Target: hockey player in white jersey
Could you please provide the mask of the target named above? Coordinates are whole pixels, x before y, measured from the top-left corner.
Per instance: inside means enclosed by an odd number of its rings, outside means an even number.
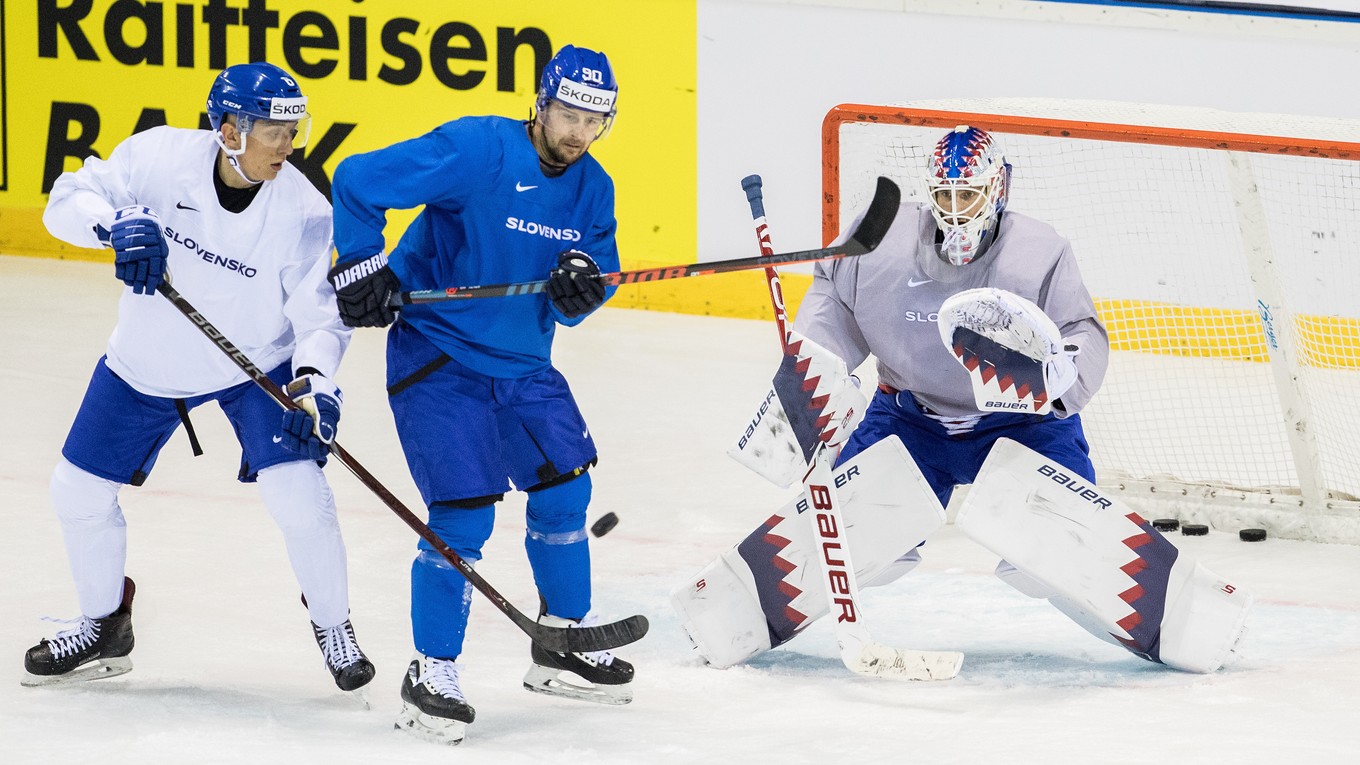
[[[264,503],[281,530],[325,664],[339,688],[353,691],[371,680],[375,670],[356,642],[348,611],[346,554],[330,489],[321,469],[340,417],[341,394],[332,380],[351,335],[339,318],[326,273],[330,264],[332,215],[327,201],[286,158],[305,142],[310,121],[306,98],[290,75],[267,62],[229,66],[214,80],[206,103],[212,131],[158,127],[133,135],[114,148],[107,160],[89,157],[82,168],[57,178],[43,218],[51,234],[76,246],[113,249],[116,276],[127,285],[120,299],[117,325],[96,367],[51,479],[51,498],[61,527],[82,613],[75,626],[28,649],[23,685],[42,685],[118,675],[131,670],[133,580],[125,576],[126,524],[117,498],[125,485],[140,486],[147,480],[160,450],[182,422],[197,453],[189,410],[215,400],[231,422],[242,448],[238,480],[257,483]],[[172,274],[175,286],[254,363],[288,391],[303,408],[285,413],[169,302],[154,293]]]
[[[1093,488],[1095,476],[1079,414],[1098,390],[1107,368],[1109,343],[1068,242],[1049,225],[1007,209],[1011,168],[990,133],[962,125],[941,138],[928,159],[925,203],[904,202],[876,253],[819,264],[790,336],[801,341],[798,363],[822,369],[816,391],[829,391],[820,414],[831,424],[863,419],[847,440],[843,428],[822,434],[829,443],[845,442],[838,461],[843,465],[893,436],[906,447],[939,504],[927,495],[902,496],[902,512],[920,512],[927,520],[948,504],[956,485],[975,484],[956,522],[963,531],[1003,558],[995,573],[1025,595],[1046,598],[1089,631],[1144,658],[1188,671],[1213,671],[1225,661],[1240,635],[1251,598],[1241,587],[1223,582],[1182,555],[1147,522]],[[734,664],[791,638],[826,608],[791,600],[805,595],[786,578],[793,563],[767,540],[788,538],[775,516],[722,559],[731,565],[706,568],[702,584],[711,592],[750,592],[769,634],[733,641],[697,587],[678,588],[674,599],[700,649],[718,666]],[[908,572],[921,560],[917,545],[934,527],[925,523],[896,558],[854,553],[855,562],[881,584]],[[781,485],[788,480],[789,461],[771,467],[771,456],[795,454],[748,430],[734,456]],[[876,358],[879,386],[869,406],[855,385],[826,378],[848,374],[872,354]],[[716,588],[714,572],[736,571],[743,587]],[[731,619],[746,626],[736,632],[751,633],[749,617]],[[853,496],[845,522],[856,525]],[[749,444],[765,443],[759,457]]]

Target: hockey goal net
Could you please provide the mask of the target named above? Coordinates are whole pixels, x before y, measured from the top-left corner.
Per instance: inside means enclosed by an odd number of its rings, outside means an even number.
[[[1047,221],[1070,240],[1113,345],[1111,365],[1104,385],[1083,415],[1100,484],[1145,512],[1210,523],[1225,530],[1258,525],[1286,537],[1360,543],[1360,230],[1360,122],[1116,103],[1007,99],[923,102],[894,106],[840,105],[823,122],[823,234],[828,240],[866,204],[879,174],[898,180],[905,197],[919,199],[927,154],[944,131],[964,123],[992,131],[1013,167],[1009,208]]]

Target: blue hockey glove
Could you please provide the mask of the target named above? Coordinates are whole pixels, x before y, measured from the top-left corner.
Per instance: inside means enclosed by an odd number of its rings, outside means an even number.
[[[315,460],[322,460],[329,451],[329,445],[333,442],[338,425],[342,400],[341,392],[330,379],[319,373],[301,374],[287,385],[286,392],[302,408],[288,410],[283,414],[282,429],[282,445],[294,452]]]
[[[385,327],[394,322],[398,311],[389,305],[389,300],[399,290],[400,282],[389,266],[386,254],[379,252],[365,259],[338,264],[330,270],[328,277],[337,294],[337,307],[343,323],[350,327]]]
[[[567,318],[576,318],[592,311],[605,301],[605,285],[598,266],[588,254],[575,250],[568,250],[558,254],[558,264],[549,274],[546,291],[555,309]]]
[[[149,207],[134,205],[117,209],[110,231],[109,242],[115,253],[115,275],[137,294],[154,294],[164,275],[168,250],[157,214]]]

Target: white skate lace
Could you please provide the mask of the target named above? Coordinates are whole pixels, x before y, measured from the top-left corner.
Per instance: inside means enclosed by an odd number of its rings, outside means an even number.
[[[460,665],[453,661],[435,658],[426,658],[424,664],[425,670],[416,681],[416,685],[425,684],[429,689],[443,697],[463,701],[467,701],[459,686],[459,675]]]
[[[78,624],[74,628],[57,632],[55,638],[47,641],[52,648],[53,657],[57,659],[63,658],[68,655],[72,655],[88,647],[98,640],[100,627],[98,622],[84,615],[75,619],[61,620],[49,617],[44,617],[45,621],[62,624]]]
[[[347,620],[340,624],[328,629],[315,628],[318,635],[324,657],[329,665],[335,669],[342,669],[362,659],[363,655],[358,646],[352,630],[351,622]]]
[[[611,666],[615,657],[607,650],[592,652],[586,652],[575,654],[598,666]],[[600,619],[594,614],[589,614],[577,624],[573,624],[573,628],[588,627],[595,625]]]

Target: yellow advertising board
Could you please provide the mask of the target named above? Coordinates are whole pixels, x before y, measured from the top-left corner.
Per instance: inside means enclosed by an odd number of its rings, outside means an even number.
[[[440,0],[360,0],[320,3],[297,0],[22,0],[1,5],[0,107],[0,253],[103,258],[108,254],[66,246],[46,233],[40,221],[47,193],[59,173],[76,169],[87,155],[105,156],[126,136],[152,126],[207,127],[204,101],[215,74],[230,64],[265,59],[295,74],[309,100],[313,121],[310,144],[291,159],[325,192],[336,164],[344,157],[412,137],[463,115],[529,116],[541,69],[558,48],[569,43],[606,52],[620,85],[618,118],[611,134],[591,150],[616,181],[620,249],[627,269],[696,259],[696,0],[477,0],[453,3]],[[392,214],[387,233],[391,245],[415,213]]]

